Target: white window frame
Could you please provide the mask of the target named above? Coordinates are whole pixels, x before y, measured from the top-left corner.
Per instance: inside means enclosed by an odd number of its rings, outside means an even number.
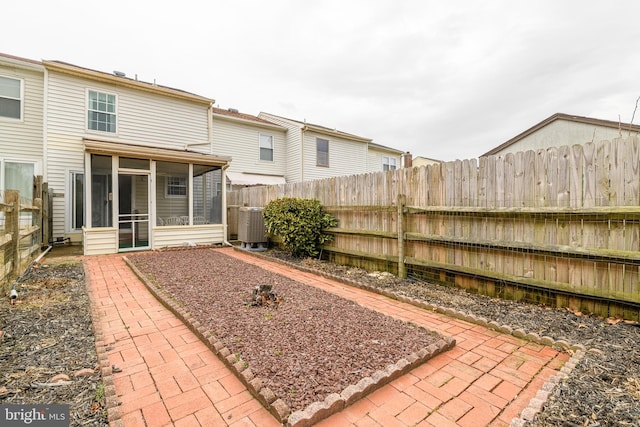
[[[382,167],[383,171],[394,170],[398,169],[397,168],[397,160],[395,157],[387,156],[383,156],[382,159]]]
[[[259,160],[263,162],[274,162],[274,139],[273,135],[266,134],[260,133],[259,136]],[[270,150],[271,154],[271,159],[264,159],[262,156],[263,149]],[[264,141],[268,137],[268,147]]]
[[[330,142],[328,139],[322,138],[316,138],[316,166],[325,167],[330,167]],[[320,141],[325,141],[327,146],[326,157],[326,164],[324,163],[320,163],[320,158],[319,153],[320,153],[318,145]]]
[[[114,93],[106,92],[102,90],[88,88],[86,91],[86,128],[87,132],[94,132],[104,134],[117,135],[119,127],[118,112],[118,95]],[[114,122],[115,131],[94,129],[90,127],[90,122],[89,113],[96,112],[102,114],[112,115],[115,119],[115,124]],[[110,112],[92,109],[90,105],[90,92],[94,92],[97,94],[103,94],[114,97],[114,112]]]
[[[19,98],[12,97],[0,95],[1,98],[13,100],[18,100],[20,103],[20,110],[18,118],[5,116],[0,116],[0,120],[15,121],[23,121],[24,117],[24,79],[4,75],[0,75],[1,77],[19,82],[20,87],[20,91]]]
[[[164,184],[165,184],[165,198],[187,198],[189,194],[189,177],[185,176],[166,176]],[[184,187],[185,191],[185,194],[170,194],[169,188],[174,186],[173,184],[169,184],[170,179],[174,179],[172,178],[184,180],[184,186],[180,184],[179,187],[180,188]]]

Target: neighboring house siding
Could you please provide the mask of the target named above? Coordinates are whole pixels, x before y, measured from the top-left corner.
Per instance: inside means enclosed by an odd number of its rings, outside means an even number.
[[[285,178],[287,182],[299,182],[303,180],[302,159],[302,146],[301,129],[299,125],[269,114],[261,113],[257,116],[259,117],[287,128],[285,147],[286,165]],[[315,148],[315,141],[314,143],[314,150]]]
[[[358,174],[367,172],[366,166],[367,152],[367,146],[364,142],[351,141],[315,132],[306,131],[304,134],[304,180],[312,180],[321,179],[338,176]],[[329,167],[317,166],[316,141],[318,137],[329,141]]]
[[[495,154],[504,154],[510,152],[544,149],[566,145],[583,144],[590,142],[598,142],[604,140],[611,140],[621,136],[618,129],[583,123],[571,122],[562,120],[558,120],[542,128],[531,134],[524,137],[516,143]],[[628,131],[621,129],[622,136],[627,136]]]
[[[482,156],[495,155],[564,146],[581,145],[591,142],[597,142],[632,136],[638,136],[640,132],[640,126],[631,124],[561,113],[556,113],[511,139],[483,154]]]
[[[187,144],[200,143],[209,141],[207,124],[209,111],[206,105],[191,102],[150,92],[51,71],[49,75],[48,124],[48,176],[49,186],[62,196],[53,198],[53,236],[60,236],[71,231],[65,228],[65,210],[70,208],[70,196],[63,191],[69,187],[69,170],[84,170],[83,137],[133,144],[184,149]],[[87,131],[87,89],[104,92],[117,95],[117,133]],[[189,147],[189,149],[209,152],[210,148],[207,144]]]
[[[228,171],[284,176],[286,171],[285,130],[281,130],[252,124],[221,118],[214,116],[213,123],[213,149],[214,154],[233,157]],[[269,135],[273,136],[273,161],[261,161],[259,157],[259,134]]]
[[[396,169],[401,168],[401,156],[395,153],[391,152],[387,152],[383,150],[379,150],[369,146],[367,154],[367,172],[378,172],[383,171],[383,158],[387,157],[395,159],[395,165]]]
[[[36,162],[35,173],[42,174],[43,152],[43,113],[44,91],[44,70],[40,71],[33,69],[23,68],[10,63],[3,62],[0,56],[0,76],[23,80],[22,119],[18,120],[0,117],[0,161],[10,160],[32,162]]]

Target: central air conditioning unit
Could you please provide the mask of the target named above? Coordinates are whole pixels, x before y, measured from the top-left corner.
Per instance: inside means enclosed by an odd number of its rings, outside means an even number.
[[[262,251],[266,250],[268,241],[263,215],[263,208],[257,207],[242,207],[239,209],[238,222],[238,239],[241,243],[241,248],[254,251]]]

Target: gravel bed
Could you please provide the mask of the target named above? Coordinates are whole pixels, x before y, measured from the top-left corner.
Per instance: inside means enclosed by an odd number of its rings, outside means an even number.
[[[282,251],[270,250],[260,255],[276,258],[282,261],[342,278],[356,281],[378,289],[418,299],[429,303],[454,309],[518,329],[574,344],[583,344],[588,351],[566,379],[556,386],[543,408],[527,426],[640,426],[640,328],[638,323],[590,316],[577,312],[494,298],[470,293],[454,287],[444,286],[410,278],[403,280],[387,273],[371,272],[356,268],[341,266],[315,259],[293,259]]]
[[[136,254],[127,257],[154,285],[170,295],[180,306],[184,306],[196,321],[213,334],[270,389],[293,411],[302,411],[312,403],[324,401],[331,393],[341,393],[347,386],[355,384],[392,364],[437,342],[442,338],[439,334],[384,315],[319,289],[243,262],[218,251],[206,249],[172,250]],[[280,301],[261,306],[254,306],[253,289],[262,284],[270,285]]]

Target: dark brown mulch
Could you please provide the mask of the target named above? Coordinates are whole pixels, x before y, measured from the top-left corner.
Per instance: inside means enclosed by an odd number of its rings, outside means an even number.
[[[132,255],[128,259],[158,287],[162,289],[180,304],[185,306],[195,319],[224,343],[229,350],[246,362],[256,376],[294,411],[302,410],[314,402],[322,402],[330,393],[340,393],[348,386],[438,341],[442,337],[435,333],[365,308],[355,303],[305,284],[243,262],[214,250],[206,249],[173,250]],[[267,283],[282,301],[268,306],[252,306],[252,295],[255,287]]]
[[[542,410],[527,426],[640,426],[640,328],[638,323],[623,322],[618,319],[605,319],[565,309],[557,309],[519,302],[498,299],[470,293],[460,289],[429,283],[413,278],[402,280],[390,274],[337,265],[316,259],[296,259],[279,250],[271,250],[262,254],[310,269],[360,282],[379,289],[415,298],[433,304],[451,308],[511,326],[514,330],[518,328],[557,340],[563,340],[573,344],[582,344],[589,350],[568,378],[558,385]]]
[[[44,265],[30,270],[17,284],[18,298],[14,306],[4,294],[0,302],[0,389],[0,404],[70,404],[70,426],[107,426],[103,385],[99,371],[89,303],[84,282],[83,265],[78,261]],[[61,383],[51,383],[52,378],[59,374],[66,374],[70,379]],[[93,370],[88,376],[75,377],[74,373],[84,369]]]

